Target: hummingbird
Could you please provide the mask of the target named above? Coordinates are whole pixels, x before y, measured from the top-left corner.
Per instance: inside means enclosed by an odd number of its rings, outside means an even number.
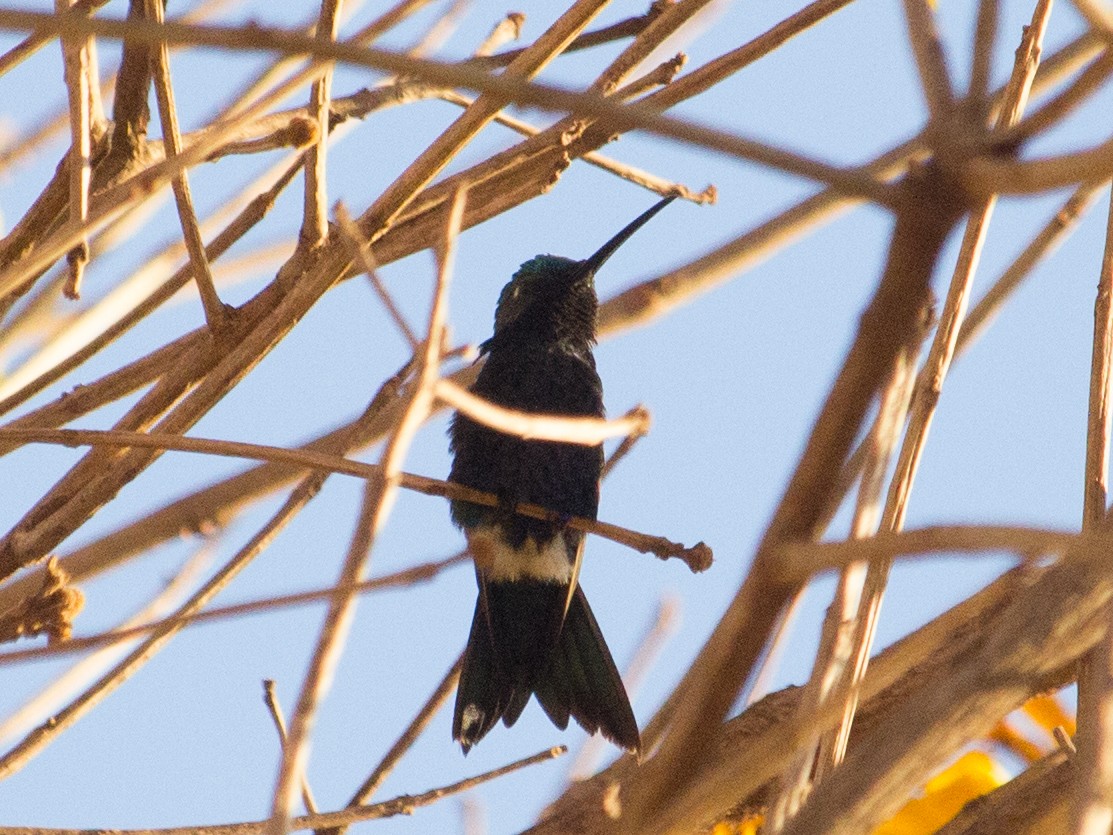
[[[465,754],[501,719],[508,728],[516,722],[533,694],[556,727],[565,729],[571,716],[589,733],[599,732],[621,748],[638,753],[641,736],[622,681],[579,581],[586,535],[565,525],[514,514],[517,503],[534,503],[566,517],[597,518],[603,447],[519,438],[491,429],[458,412],[450,422],[450,447],[453,457],[449,481],[497,495],[500,506],[493,508],[457,500],[451,501],[451,519],[465,534],[475,567],[478,595],[459,682],[452,732]],[[486,361],[470,391],[498,405],[527,412],[567,416],[604,417],[603,393],[593,354],[598,303],[594,283],[595,272],[635,232],[675,198],[671,195],[651,207],[584,261],[543,254],[524,262],[501,292],[495,314],[493,335],[479,347]]]

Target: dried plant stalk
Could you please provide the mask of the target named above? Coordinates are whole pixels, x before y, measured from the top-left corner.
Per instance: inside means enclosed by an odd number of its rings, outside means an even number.
[[[366,803],[451,693],[458,662],[399,733],[344,809],[292,818],[318,713],[361,592],[427,580],[468,559],[462,554],[365,581],[368,557],[399,489],[495,505],[500,499],[401,470],[402,456],[426,418],[448,407],[525,437],[594,444],[616,432],[630,433],[618,456],[648,427],[644,411],[613,421],[579,422],[492,410],[466,393],[479,367],[454,368],[444,318],[445,258],[423,340],[406,322],[406,300],[374,271],[544,195],[573,164],[656,191],[712,202],[715,186],[694,193],[666,171],[642,171],[599,149],[631,130],[724,161],[761,165],[816,185],[807,198],[603,302],[600,338],[617,338],[731,279],[863,201],[895,219],[885,269],[748,574],[711,638],[643,733],[645,762],[626,757],[561,794],[534,832],[687,832],[764,815],[768,832],[869,831],[886,821],[955,751],[988,736],[1004,740],[1033,763],[1024,774],[951,822],[947,832],[988,832],[1005,820],[1018,832],[1107,827],[1113,794],[1104,753],[1111,691],[1107,499],[1110,253],[1107,245],[1095,317],[1082,532],[980,524],[899,530],[943,377],[1023,279],[1063,239],[1113,176],[1113,138],[1035,158],[1025,144],[1075,119],[1113,77],[1109,20],[1093,0],[1074,0],[1089,30],[1045,60],[1038,53],[1051,3],[1039,0],[1011,84],[991,89],[999,48],[997,3],[979,2],[965,93],[953,84],[956,55],[945,55],[937,3],[903,0],[909,58],[927,106],[923,128],[863,165],[830,164],[824,148],[813,156],[669,113],[757,63],[847,6],[851,0],[812,0],[759,35],[691,68],[670,40],[696,31],[714,4],[704,0],[653,3],[642,15],[588,30],[607,0],[568,0],[530,43],[492,55],[528,28],[512,14],[464,61],[439,60],[464,6],[449,3],[405,49],[381,48],[381,35],[437,15],[427,0],[396,0],[353,33],[342,22],[359,1],[320,0],[300,28],[198,24],[195,17],[163,20],[163,0],[130,0],[127,19],[97,13],[103,0],[56,0],[53,13],[0,9],[0,28],[31,34],[0,58],[0,75],[49,43],[65,57],[53,82],[65,106],[0,153],[0,167],[17,177],[39,139],[68,128],[72,145],[0,246],[0,405],[0,456],[39,443],[91,447],[26,504],[0,543],[0,640],[48,634],[52,643],[0,653],[4,667],[138,640],[129,656],[0,757],[0,778],[18,771],[189,625],[323,600],[328,612],[292,714],[268,820],[187,828],[192,832],[230,835],[304,828],[337,835],[354,822],[410,812],[507,770],[367,807]],[[386,383],[368,410],[297,448],[189,436],[339,283],[365,272],[397,327],[377,343],[419,358]],[[282,505],[172,617],[70,639],[82,581],[148,556],[183,531],[206,531],[238,519],[259,499],[284,491]],[[300,511],[334,471],[365,479],[364,504],[334,585],[213,608],[212,600]],[[987,550],[1015,554],[1018,567],[867,663],[885,573],[892,562],[945,551],[976,557]],[[435,140],[412,147],[385,188],[329,225],[327,147],[389,109],[437,99],[463,109]],[[728,714],[786,610],[816,574],[834,569],[845,573],[810,688],[774,692],[731,719]],[[1074,191],[968,315],[964,316],[994,194],[1041,194],[1063,185]],[[260,462],[90,538],[90,522],[123,491],[152,484],[151,466],[166,452],[246,457]],[[226,308],[216,290],[213,266],[248,234],[267,235],[270,207],[303,171],[302,223],[281,234],[282,265],[241,305]],[[206,48],[215,67],[230,54],[268,58],[219,111],[182,133],[167,60],[179,48]],[[972,219],[920,383],[883,521],[876,518],[888,456],[903,425],[909,378],[925,327],[930,278],[950,230],[967,211]],[[1067,683],[1085,657],[1078,749],[1062,736],[1053,754],[1019,743],[1001,717],[1035,693]],[[581,529],[702,570],[711,550],[522,504],[516,512]],[[206,196],[221,209],[199,218],[188,189],[198,165],[232,167],[236,156],[271,152],[279,161],[265,177]],[[100,269],[154,233],[147,217],[172,190],[183,240],[102,280]],[[172,297],[190,282],[200,291],[205,326],[138,344]],[[538,75],[569,51],[595,49],[593,74],[565,87]],[[96,38],[124,42],[118,68],[103,77],[114,102],[111,124],[102,116]],[[817,542],[855,482],[859,499],[849,542]],[[377,71],[377,87],[332,93],[333,66]],[[495,152],[475,140],[495,121],[518,132]],[[382,441],[379,467],[343,457]],[[146,137],[153,90],[163,136]],[[512,103],[555,116],[521,119],[504,112]],[[80,534],[82,544],[55,558],[55,550]]]

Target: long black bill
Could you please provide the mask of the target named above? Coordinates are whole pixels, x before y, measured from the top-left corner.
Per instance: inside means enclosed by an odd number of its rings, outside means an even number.
[[[675,199],[676,195],[672,195],[664,198],[626,226],[591,256],[582,262],[584,273],[594,274],[613,253],[642,226],[652,218],[667,205]]]

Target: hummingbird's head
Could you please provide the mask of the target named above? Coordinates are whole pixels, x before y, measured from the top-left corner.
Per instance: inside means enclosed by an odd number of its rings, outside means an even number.
[[[539,255],[523,263],[501,292],[495,315],[494,338],[498,339],[516,336],[525,339],[553,340],[568,339],[590,342],[594,339],[597,299],[594,287],[594,270],[587,267],[587,262],[550,255]]]
[[[594,342],[596,318],[598,303],[594,283],[595,274],[605,261],[635,232],[675,197],[671,196],[663,199],[629,224],[589,258],[579,261],[552,255],[539,255],[523,263],[501,292],[495,315],[494,337],[483,347],[488,350],[497,342],[513,342],[534,341],[546,343],[568,340],[588,347]]]

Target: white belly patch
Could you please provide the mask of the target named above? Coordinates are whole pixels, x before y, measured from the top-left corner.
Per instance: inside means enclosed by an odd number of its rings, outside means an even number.
[[[566,584],[572,582],[574,566],[569,560],[564,537],[558,534],[540,548],[533,539],[528,537],[520,548],[514,549],[505,541],[501,527],[488,525],[477,527],[467,532],[468,544],[478,569],[492,581],[513,581],[525,578],[550,581]]]

